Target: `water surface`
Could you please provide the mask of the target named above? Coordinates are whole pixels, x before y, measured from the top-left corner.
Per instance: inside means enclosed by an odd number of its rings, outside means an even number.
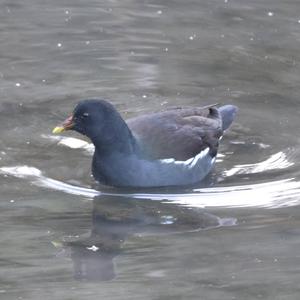
[[[210,1],[77,1],[32,1],[7,0],[0,3],[0,181],[1,185],[0,212],[1,233],[0,238],[0,297],[4,299],[274,299],[299,299],[299,210],[300,196],[299,137],[300,19],[298,2],[273,0],[255,1],[214,0]],[[90,175],[91,147],[82,137],[73,133],[58,137],[51,134],[51,129],[68,115],[79,100],[88,97],[98,97],[110,100],[126,118],[179,105],[235,104],[240,110],[237,120],[222,140],[215,170],[205,182],[192,187],[121,191],[96,185]]]

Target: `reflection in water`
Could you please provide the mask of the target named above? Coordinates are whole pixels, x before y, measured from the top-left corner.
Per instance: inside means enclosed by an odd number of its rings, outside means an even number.
[[[83,244],[79,243],[70,243],[72,250],[71,257],[73,261],[74,265],[74,278],[78,280],[83,280],[94,281],[96,280],[101,281],[112,280],[115,276],[113,260],[116,254],[114,249],[110,251],[96,247],[94,247],[98,249],[93,251],[91,248],[85,246],[83,240]]]
[[[130,198],[110,196],[99,196],[94,199],[94,204],[92,218],[92,227],[90,236],[72,241],[66,242],[65,245],[71,248],[71,255],[74,265],[74,277],[79,280],[98,281],[112,280],[115,276],[113,258],[122,252],[122,245],[128,236],[138,233],[141,234],[167,234],[211,228],[221,226],[229,226],[235,224],[235,219],[221,219],[214,215],[205,212],[199,209],[190,209],[159,201],[141,201]]]

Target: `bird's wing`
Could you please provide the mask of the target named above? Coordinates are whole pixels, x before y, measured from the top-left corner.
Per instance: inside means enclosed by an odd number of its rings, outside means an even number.
[[[177,108],[163,112],[146,115],[127,120],[128,125],[139,144],[145,157],[152,159],[174,158],[176,160],[184,160],[193,157],[208,147],[213,157],[217,153],[219,139],[222,134],[222,122],[220,114],[217,108],[211,107],[204,108]]]

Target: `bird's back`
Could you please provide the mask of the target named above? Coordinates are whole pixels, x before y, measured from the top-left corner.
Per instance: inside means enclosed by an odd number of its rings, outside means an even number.
[[[208,147],[210,149],[210,153],[214,156],[217,152],[219,140],[223,133],[223,130],[228,128],[233,120],[237,109],[233,105],[228,105],[220,108],[211,107],[197,108],[177,108],[163,112],[150,114],[127,120],[128,125],[139,144],[145,156],[150,159],[156,159],[173,158],[177,160],[185,160],[195,156]]]

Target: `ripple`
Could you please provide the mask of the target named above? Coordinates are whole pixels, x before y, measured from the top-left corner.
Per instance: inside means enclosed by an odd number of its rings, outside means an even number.
[[[293,178],[286,179],[261,183],[254,183],[236,186],[195,189],[188,193],[121,193],[123,192],[109,193],[101,192],[96,190],[73,185],[44,176],[41,171],[33,167],[25,166],[17,166],[13,167],[4,167],[0,168],[0,173],[20,178],[27,178],[35,185],[48,188],[70,194],[86,197],[90,199],[96,196],[103,195],[126,197],[130,197],[138,199],[165,200],[171,201],[180,205],[195,207],[256,207],[275,208],[299,205],[300,201],[300,183]],[[239,164],[224,172],[225,176],[229,177],[242,174],[251,174],[262,173],[267,171],[285,169],[295,165],[288,159],[292,151],[288,150],[288,154],[282,151],[273,154],[265,160],[257,163],[249,164]],[[94,151],[94,145],[80,139],[60,136],[44,135],[42,137],[56,142],[60,145],[74,149],[80,149],[91,155]],[[223,156],[221,153],[217,156],[222,160]]]
[[[277,153],[270,156],[269,158],[264,161],[258,163],[250,164],[245,164],[237,165],[231,169],[227,171],[224,172],[226,176],[231,176],[239,174],[252,174],[259,173],[271,170],[280,169],[284,169],[294,165],[294,163],[289,161],[288,160],[287,155],[283,152],[281,151]]]
[[[163,200],[170,201],[176,204],[193,207],[254,207],[275,208],[292,206],[296,206],[300,204],[300,182],[296,181],[292,178],[262,183],[225,187],[215,187],[211,188],[195,189],[190,193],[124,193],[120,192],[112,193],[108,193],[69,184],[44,176],[40,170],[36,168],[28,166],[16,166],[12,167],[4,167],[0,168],[0,174],[7,176],[7,175],[28,180],[34,185],[51,189],[74,195],[82,196],[92,200],[95,196],[104,195],[124,197],[131,197],[137,199]]]
[[[95,190],[78,186],[68,184],[42,175],[42,173],[39,169],[32,167],[24,165],[25,166],[3,167],[0,168],[0,174],[13,176],[19,178],[23,178],[27,179],[34,185],[49,188],[57,191],[61,191],[69,194],[78,195],[91,198],[100,195],[101,193]]]
[[[70,137],[57,136],[51,135],[47,135],[43,134],[42,137],[49,140],[57,142],[58,145],[62,145],[73,149],[81,149],[85,151],[90,154],[93,154],[94,152],[94,148],[93,144],[87,142],[81,139]]]
[[[245,185],[239,186],[206,188],[194,190],[194,193],[174,194],[131,194],[130,196],[134,198],[158,200],[166,200],[173,201],[177,204],[194,207],[254,207],[277,208],[282,207],[295,206],[300,204],[300,197],[296,195],[300,195],[300,182],[294,181],[291,177],[291,179],[280,180],[271,182]]]

